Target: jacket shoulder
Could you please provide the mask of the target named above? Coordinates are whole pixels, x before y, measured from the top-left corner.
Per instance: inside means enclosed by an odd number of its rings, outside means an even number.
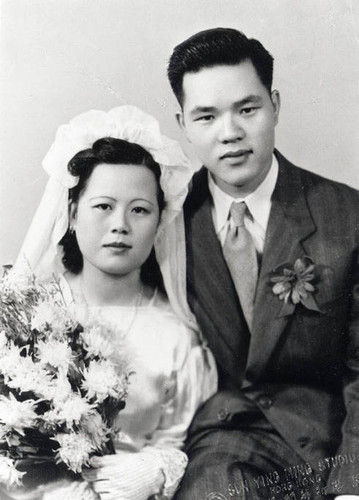
[[[199,207],[203,205],[204,201],[208,198],[209,194],[208,181],[208,172],[206,168],[202,167],[199,171],[195,173],[191,181],[189,188],[189,192],[184,205],[184,210],[185,214],[192,213],[196,211]]]
[[[295,165],[291,163],[278,152],[275,152],[279,162],[280,169],[284,169],[290,172],[289,177],[293,179],[293,182],[297,181],[300,188],[305,192],[309,199],[328,199],[333,201],[333,203],[339,203],[343,206],[348,207],[351,205],[359,206],[359,190],[356,189],[346,184],[336,181],[330,179],[301,167]]]

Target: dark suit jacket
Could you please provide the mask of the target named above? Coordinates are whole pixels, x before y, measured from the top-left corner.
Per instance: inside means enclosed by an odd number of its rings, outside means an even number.
[[[333,468],[328,485],[338,478],[345,484],[345,493],[359,493],[359,482],[352,479],[359,470],[359,193],[348,187],[293,166],[278,151],[279,173],[273,196],[254,308],[254,321],[247,358],[247,326],[213,226],[206,168],[202,169],[194,178],[192,189],[185,205],[188,268],[187,275],[188,301],[217,360],[220,376],[220,391],[203,407],[193,425],[194,431],[223,424],[245,408],[243,394],[259,407],[271,423],[300,456],[318,471],[329,468],[323,458],[346,454],[347,465]],[[314,298],[320,312],[311,310],[300,304],[293,310],[272,292],[271,273],[283,263],[292,263],[304,256],[310,256],[316,265],[316,278]]]

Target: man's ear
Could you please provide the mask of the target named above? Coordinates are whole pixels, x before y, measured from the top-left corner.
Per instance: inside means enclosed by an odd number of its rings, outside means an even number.
[[[176,119],[185,136],[189,143],[190,142],[192,141],[189,138],[186,127],[185,122],[183,111],[182,110],[177,112],[176,113]]]
[[[280,104],[281,104],[280,99],[280,94],[278,90],[273,90],[271,94],[271,100],[273,105],[274,111],[275,126],[277,124],[279,120]]]

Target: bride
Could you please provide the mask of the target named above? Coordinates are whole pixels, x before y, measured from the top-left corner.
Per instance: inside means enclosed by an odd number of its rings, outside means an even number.
[[[188,427],[197,408],[215,392],[217,380],[213,358],[203,342],[185,303],[184,285],[184,273],[173,265],[174,255],[177,262],[185,258],[181,208],[192,173],[190,166],[177,144],[161,135],[156,121],[135,107],[123,106],[106,113],[95,110],[85,113],[59,128],[56,138],[43,162],[50,179],[14,269],[14,277],[29,269],[38,277],[45,280],[53,274],[58,275],[67,305],[73,308],[82,324],[91,317],[120,329],[131,354],[132,374],[125,408],[117,417],[116,454],[96,457],[83,475],[84,482],[58,482],[43,494],[44,499],[91,498],[99,497],[103,500],[139,500],[172,498],[185,469],[187,460],[181,449]],[[163,292],[153,253],[154,244],[171,306]]]

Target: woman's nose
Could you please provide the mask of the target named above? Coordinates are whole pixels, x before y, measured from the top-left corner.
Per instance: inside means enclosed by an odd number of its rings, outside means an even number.
[[[130,230],[130,228],[127,215],[123,210],[114,212],[112,217],[111,224],[111,231],[123,234],[128,234]]]
[[[238,140],[242,140],[244,138],[245,134],[244,130],[240,121],[240,117],[231,113],[224,116],[221,121],[219,134],[219,138],[221,142],[225,143],[234,142]]]

